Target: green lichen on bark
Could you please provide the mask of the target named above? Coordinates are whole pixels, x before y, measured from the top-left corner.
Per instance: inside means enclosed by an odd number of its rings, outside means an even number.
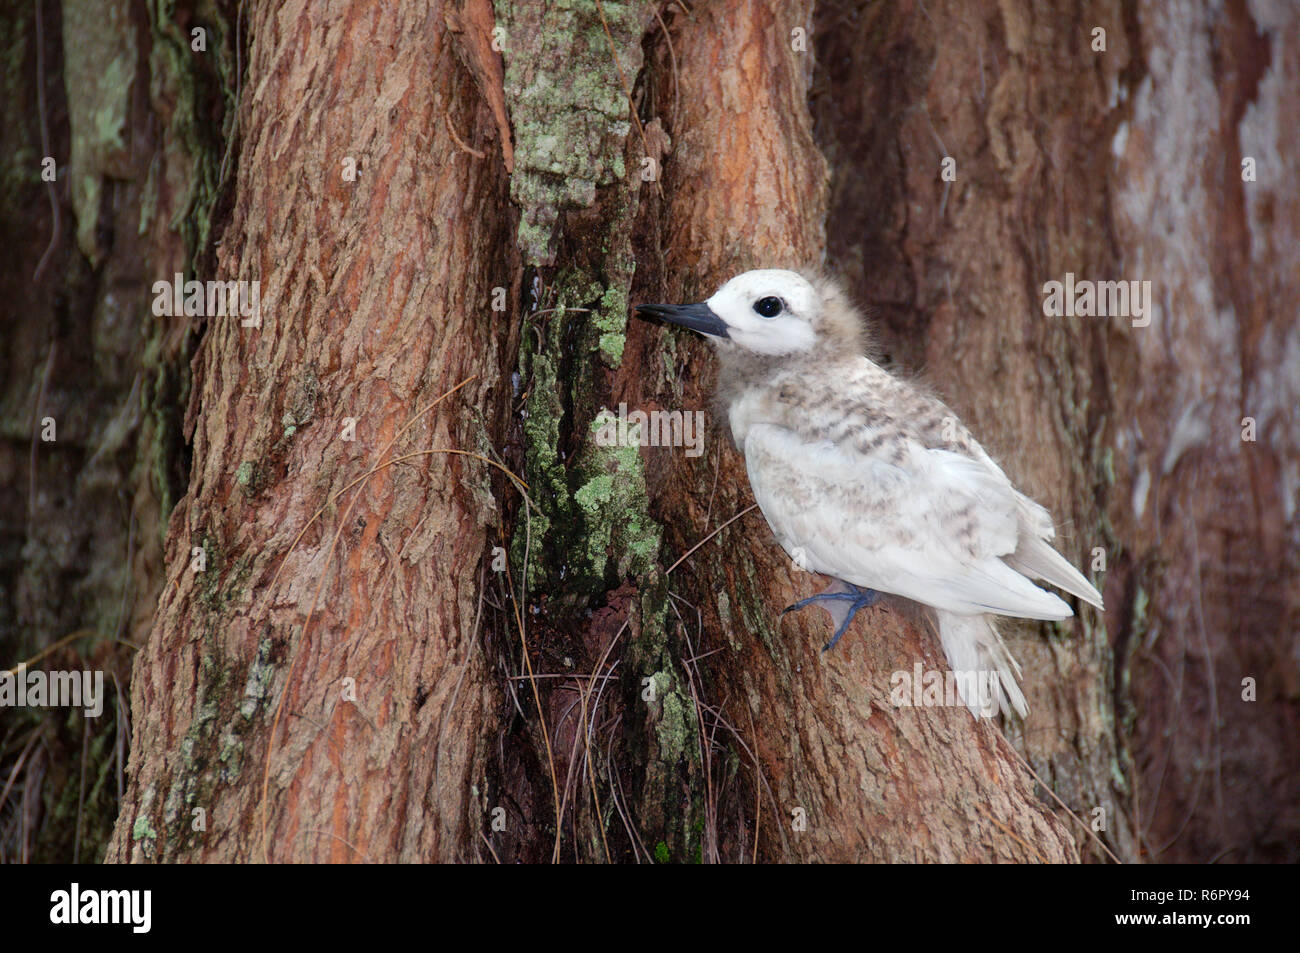
[[[515,162],[510,194],[522,211],[517,240],[527,264],[549,264],[554,260],[556,227],[562,211],[592,206],[599,188],[625,178],[624,144],[631,127],[626,83],[632,83],[642,66],[641,36],[654,5],[644,2],[565,0],[542,4],[527,0],[499,0],[494,4],[498,26],[504,28],[505,94],[514,134]]]
[[[202,807],[210,812],[221,788],[239,783],[245,762],[245,738],[254,725],[267,716],[270,687],[277,669],[274,658],[275,644],[269,636],[260,639],[254,659],[232,658],[217,646],[215,617],[204,629],[205,651],[200,660],[196,700],[191,721],[173,762],[169,785],[160,816],[154,818],[143,803],[136,824],[152,822],[151,829],[164,831],[164,856],[176,857],[202,840],[205,831],[194,829],[195,810]],[[242,682],[242,692],[234,690]]]
[[[644,765],[636,811],[642,832],[669,847],[670,858],[695,858],[700,851],[704,801],[700,781],[703,770],[698,711],[686,676],[681,667],[677,647],[682,641],[669,638],[668,580],[657,571],[644,578],[637,610],[641,623],[640,635],[629,646],[625,661],[628,670],[636,673],[630,710],[645,712],[645,731],[629,736],[634,749],[630,753],[631,762]],[[647,698],[647,680],[653,684],[653,693]]]
[[[560,454],[562,420],[565,414],[556,365],[565,314],[562,307],[551,319],[545,330],[542,347],[534,347],[533,335],[525,334],[520,356],[521,375],[530,382],[523,412],[523,431],[525,443],[525,482],[530,486],[530,498],[533,502],[521,520],[515,537],[512,563],[526,567],[528,588],[534,588],[548,575],[538,554],[550,536],[552,524],[564,527],[572,522],[572,508],[566,472]]]
[[[154,859],[157,845],[158,833],[152,822],[150,813],[157,796],[156,788],[151,784],[144,791],[141,797],[139,809],[132,826],[131,839],[141,850],[147,858]]]
[[[591,454],[598,428],[591,425],[603,408],[606,367],[615,368],[621,362],[628,309],[628,296],[635,267],[629,236],[637,202],[636,183],[620,183],[603,191],[598,205],[600,220],[587,226],[578,244],[582,252],[570,258],[548,291],[553,307],[548,315],[537,317],[540,334],[525,334],[520,359],[521,376],[530,383],[523,421],[527,482],[541,490],[533,493],[532,541],[563,557],[552,567],[551,586],[564,577],[570,590],[589,596],[616,584],[607,561],[589,540],[632,541],[638,546],[624,567],[644,565],[650,534],[657,538],[643,492],[612,492],[599,477],[623,470],[641,482],[640,463],[623,454],[616,460],[596,461]],[[572,442],[574,459],[584,461],[580,467],[571,467],[561,454],[570,433],[579,437]],[[546,578],[540,561],[529,560],[530,586]],[[518,540],[514,557],[517,565],[523,554]],[[573,553],[586,554],[589,558],[574,560]]]
[[[216,202],[223,183],[222,165],[235,125],[237,84],[234,24],[215,0],[182,3],[175,0],[150,0],[147,6],[152,33],[150,63],[153,102],[171,121],[164,143],[168,186],[180,194],[170,225],[183,237],[188,256],[187,272],[209,252]],[[195,50],[195,29],[202,29],[204,50]],[[233,173],[233,157],[226,170],[227,180]]]
[[[628,310],[627,286],[619,280],[606,288],[590,320],[590,328],[595,337],[595,350],[603,362],[611,368],[617,368],[621,363],[623,354]],[[624,272],[618,259],[614,259],[611,263],[620,275]],[[628,268],[625,273],[629,282],[632,269]],[[630,249],[626,257],[630,262]]]
[[[519,370],[527,391],[522,416],[525,476],[533,504],[527,522],[521,512],[512,543],[512,564],[521,565],[527,524],[529,589],[547,592],[549,619],[558,635],[585,622],[581,613],[628,579],[635,580],[635,634],[627,636],[625,703],[645,718],[625,757],[634,767],[638,823],[646,837],[663,842],[672,857],[698,857],[704,807],[691,782],[702,770],[697,711],[674,639],[669,638],[669,590],[658,561],[663,527],[651,516],[637,428],[616,440],[600,439],[614,419],[608,408],[611,373],[622,363],[635,258],[630,240],[644,182],[627,170],[639,168],[644,139],[630,135],[634,119],[627,96],[642,65],[641,39],[653,15],[653,4],[565,0],[544,4],[497,0],[497,25],[504,27],[505,91],[517,148],[510,195],[522,213],[516,240],[525,265],[536,270],[539,300],[522,337]],[[617,832],[621,821],[608,808],[598,822]],[[654,680],[654,700],[641,698],[644,678]],[[598,857],[597,842],[588,829],[582,836]]]
[[[657,689],[663,695],[659,721],[654,730],[659,743],[661,757],[671,764],[686,753],[689,747],[690,737],[688,730],[687,708],[684,704],[682,694],[671,690],[674,683],[673,674],[663,670],[652,675]]]
[[[564,591],[569,599],[585,599],[618,585],[616,580],[642,572],[654,563],[661,531],[650,515],[638,445],[601,447],[595,439],[605,421],[598,392],[604,387],[600,363],[601,347],[615,335],[621,357],[622,335],[611,330],[626,320],[627,289],[631,279],[631,253],[607,263],[616,271],[595,276],[580,267],[568,270],[557,279],[555,293],[559,303],[540,325],[540,335],[525,334],[520,360],[521,375],[530,382],[522,420],[525,443],[525,477],[533,504],[526,529],[522,522],[515,536],[512,563],[521,565],[528,544],[528,586]],[[618,315],[594,322],[591,314],[606,305],[620,309]],[[565,457],[564,447],[573,446],[572,457]]]
[[[138,52],[135,29],[125,5],[77,0],[63,0],[64,79],[67,92],[69,133],[71,141],[70,196],[77,223],[76,235],[79,248],[92,264],[99,264],[106,250],[101,244],[99,225],[105,183],[109,178],[130,179],[129,121]]]
[[[546,290],[545,314],[535,318],[538,333],[525,333],[520,359],[521,376],[529,383],[523,419],[526,476],[535,507],[530,511],[528,576],[530,589],[542,585],[571,601],[587,599],[616,584],[616,576],[647,564],[646,555],[658,542],[643,494],[615,492],[616,473],[632,461],[594,460],[589,451],[591,422],[602,406],[603,367],[616,368],[622,360],[630,287],[635,265],[629,238],[641,180],[628,176],[631,116],[625,83],[634,82],[642,64],[641,37],[652,10],[650,4],[569,0],[543,5],[502,0],[495,5],[497,24],[504,29],[505,91],[515,137],[512,197],[522,210],[517,241],[526,264],[548,266],[562,247],[564,262]],[[517,566],[523,558],[523,526],[514,539],[513,560]],[[636,546],[625,559],[609,553],[626,541]],[[562,217],[562,212],[584,210],[580,217]]]
[[[247,553],[227,562],[223,560],[224,549],[219,538],[209,531],[194,538],[193,544],[203,551],[205,563],[197,583],[199,604],[205,609],[200,620],[198,667],[192,715],[175,757],[168,760],[169,774],[160,811],[156,815],[142,803],[138,817],[147,819],[155,832],[153,848],[171,859],[194,845],[204,832],[193,829],[194,809],[212,807],[219,787],[237,783],[244,765],[244,737],[265,711],[276,668],[274,642],[268,635],[260,640],[254,657],[232,655],[221,640],[230,606],[243,602],[256,557]]]
[[[643,574],[654,568],[661,538],[661,527],[648,516],[649,503],[636,426],[629,427],[626,442],[618,441],[617,418],[608,411],[601,411],[589,427],[592,435],[612,435],[614,439],[595,439],[588,442],[578,464],[579,488],[574,492],[585,548],[584,559],[594,576],[606,577],[611,572],[619,578]]]

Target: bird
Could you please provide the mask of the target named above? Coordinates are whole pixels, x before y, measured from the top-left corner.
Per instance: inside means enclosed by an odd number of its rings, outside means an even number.
[[[736,275],[703,303],[637,305],[637,316],[674,324],[703,334],[714,347],[719,363],[715,401],[745,464],[755,500],[780,545],[802,567],[831,578],[826,590],[787,607],[786,613],[818,603],[829,612],[836,630],[822,651],[833,649],[859,612],[887,593],[930,607],[962,701],[977,718],[1013,707],[1023,719],[1028,713],[1019,666],[995,627],[996,616],[1059,621],[1074,615],[1068,602],[1030,581],[1037,578],[1102,610],[1102,594],[1051,544],[1056,532],[1050,513],[1019,490],[944,402],[920,384],[889,372],[869,358],[867,323],[839,283],[822,272],[765,268]],[[971,672],[984,679],[984,700],[977,690]]]

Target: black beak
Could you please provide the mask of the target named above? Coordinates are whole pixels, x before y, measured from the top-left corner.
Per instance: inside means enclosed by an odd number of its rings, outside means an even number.
[[[644,315],[679,325],[706,335],[724,338],[729,337],[727,325],[704,303],[686,305],[646,304],[636,306],[635,311]]]

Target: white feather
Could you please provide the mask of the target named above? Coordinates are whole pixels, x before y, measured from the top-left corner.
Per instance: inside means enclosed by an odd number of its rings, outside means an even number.
[[[1017,550],[1006,558],[1006,563],[1017,571],[1031,578],[1039,578],[1078,597],[1100,609],[1103,605],[1101,594],[1073,565],[1041,538],[1022,536]]]
[[[800,548],[809,568],[861,586],[906,597],[946,611],[967,614],[992,613],[1038,619],[1062,619],[1073,615],[1067,603],[1036,586],[1000,558],[1015,552],[1019,533],[1018,500],[1008,483],[1003,491],[995,478],[974,461],[946,451],[926,450],[915,443],[901,466],[881,457],[855,453],[828,441],[812,446],[781,427],[765,424],[748,427],[744,449],[749,477],[758,503],[779,541],[789,553]],[[972,524],[974,536],[963,545],[957,529]]]
[[[992,617],[985,615],[961,615],[939,611],[937,615],[941,642],[952,671],[958,675],[956,683],[963,700],[976,717],[989,716],[995,713],[991,706],[986,709],[985,700],[972,693],[970,679],[961,677],[975,672],[978,684],[991,684],[996,697],[987,701],[995,702],[997,709],[1005,711],[1009,703],[1023,717],[1027,714],[1028,705],[1018,684],[1020,668],[995,629]]]
[[[1101,593],[1049,544],[1055,535],[1050,513],[1017,491],[1004,473],[942,403],[890,374],[862,355],[862,319],[834,283],[780,270],[759,270],[734,277],[705,303],[727,332],[710,337],[723,361],[719,392],[726,403],[733,437],[744,453],[755,498],[780,543],[807,568],[858,586],[903,596],[936,609],[941,642],[953,672],[990,679],[999,705],[1028,712],[1018,681],[1019,668],[996,631],[991,614],[1057,620],[1074,614],[1061,598],[1032,584],[1039,577],[1101,608]],[[958,677],[965,703],[978,715],[982,706],[971,681]]]

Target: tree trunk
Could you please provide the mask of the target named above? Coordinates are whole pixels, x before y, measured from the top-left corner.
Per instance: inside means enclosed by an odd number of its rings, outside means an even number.
[[[171,516],[165,586],[152,636],[135,667],[132,778],[109,855],[117,860],[455,860],[475,848],[486,751],[496,731],[498,693],[482,649],[482,560],[497,511],[492,471],[475,457],[427,450],[491,453],[488,434],[499,433],[509,397],[503,363],[516,335],[489,307],[497,286],[512,305],[518,291],[510,259],[482,253],[507,247],[506,179],[499,161],[483,161],[455,141],[487,139],[493,120],[456,55],[440,15],[409,6],[260,7],[250,10],[248,74],[242,89],[236,195],[217,260],[217,277],[261,282],[261,327],[211,318],[194,367],[194,389],[186,424],[194,450],[189,492]]]
[[[188,360],[196,330],[187,322],[162,323],[150,317],[152,280],[191,267],[199,229],[211,214],[211,195],[195,183],[216,181],[220,156],[203,143],[221,139],[219,70],[228,51],[215,44],[209,56],[188,58],[189,41],[175,26],[155,32],[144,5],[125,1],[111,4],[6,3],[3,143],[5,182],[0,201],[6,254],[0,264],[0,300],[4,301],[5,369],[0,376],[0,472],[4,473],[0,526],[0,670],[34,658],[30,669],[102,671],[107,697],[102,716],[39,708],[0,711],[0,767],[10,795],[0,801],[0,859],[45,862],[102,859],[122,794],[130,720],[127,704],[132,647],[146,643],[158,598],[167,514],[185,488],[187,459],[177,407],[189,387]],[[199,100],[215,111],[199,125],[194,114]]]
[[[1221,11],[1101,2],[1066,13],[1045,0],[887,3],[450,0],[428,4],[123,3],[101,30],[74,3],[44,14],[47,146],[29,110],[7,125],[6,156],[59,155],[62,227],[42,281],[31,281],[53,228],[46,194],[28,182],[4,191],[5,216],[44,217],[39,241],[0,269],[15,314],[3,405],[6,489],[0,646],[22,658],[84,629],[64,667],[140,645],[130,682],[132,736],[126,789],[114,796],[114,723],[31,726],[48,738],[22,796],[45,798],[42,857],[99,856],[114,803],[121,807],[105,856],[114,861],[860,861],[1295,860],[1298,577],[1299,369],[1296,163],[1281,138],[1300,121],[1296,14],[1234,0]],[[632,302],[701,300],[740,270],[825,264],[872,313],[873,349],[894,370],[924,376],[1022,487],[1057,516],[1060,549],[1103,587],[1108,607],[1064,623],[1004,625],[1031,708],[1027,722],[975,722],[964,707],[895,707],[890,676],[948,667],[925,613],[898,599],[864,612],[834,652],[821,613],[779,613],[825,583],[793,567],[754,506],[743,464],[709,405],[715,361],[700,339],[629,318]],[[259,283],[261,320],[149,316],[152,281],[188,278]],[[1154,319],[1044,315],[1045,283],[1077,279],[1151,281]],[[621,414],[699,411],[710,421],[700,447],[605,440]],[[7,102],[31,101],[39,65],[28,54]],[[97,780],[86,807],[53,792],[81,773]],[[59,444],[33,444],[34,420],[59,418]],[[33,13],[22,6],[12,36],[35,36]],[[31,839],[5,820],[3,848]]]

